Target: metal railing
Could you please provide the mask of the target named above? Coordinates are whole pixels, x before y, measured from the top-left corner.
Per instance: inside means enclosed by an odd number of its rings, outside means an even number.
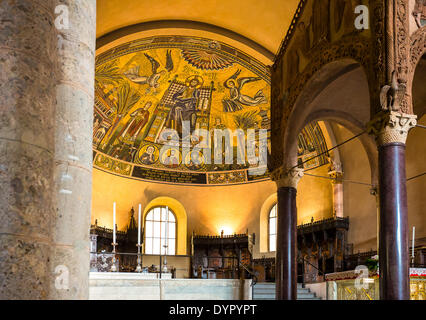
[[[158,276],[161,280],[163,274],[167,273],[172,275],[172,278],[176,278],[176,271],[186,271],[189,275],[190,269],[190,264],[188,261],[188,268],[183,269],[172,266],[167,262],[167,259],[192,258],[188,255],[153,255],[133,253],[123,252],[116,253],[104,251],[100,252],[90,252],[90,267],[91,271],[104,272],[111,272],[113,257],[116,257],[116,270],[120,272],[137,272],[138,261],[138,257],[140,257],[141,272],[144,273],[158,274]],[[146,260],[150,261],[151,266],[143,266]]]
[[[306,275],[305,268],[305,263],[309,264],[311,266],[318,271],[318,273],[324,276],[325,274],[321,269],[308,261],[302,257],[298,257],[298,262],[301,262],[302,264],[302,271],[301,275],[297,275],[302,277],[302,283],[304,286],[305,282],[305,273]]]
[[[257,282],[258,280],[257,275],[258,277],[258,273],[250,270],[249,271],[248,267],[244,265],[244,264],[240,262],[240,264],[243,268],[245,270],[249,273],[252,278],[252,281],[251,286],[254,286]]]

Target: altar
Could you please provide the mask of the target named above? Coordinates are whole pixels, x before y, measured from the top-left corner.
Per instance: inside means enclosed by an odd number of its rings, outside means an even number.
[[[168,272],[169,273],[164,273],[157,272],[149,273],[121,272],[90,272],[90,276],[89,279],[98,280],[145,280],[168,279],[172,279],[172,273]]]
[[[89,300],[195,300],[252,300],[252,280],[226,279],[180,279],[172,278],[171,273],[161,273],[161,279],[159,273],[112,272],[89,272]]]

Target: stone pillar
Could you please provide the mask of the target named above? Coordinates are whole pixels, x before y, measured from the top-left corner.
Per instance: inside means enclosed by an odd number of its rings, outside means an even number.
[[[333,191],[333,214],[335,218],[344,218],[343,207],[343,173],[340,169],[339,171],[337,168],[328,172],[329,176],[334,180],[330,180],[332,181]]]
[[[368,125],[368,131],[376,136],[379,154],[379,197],[380,205],[379,252],[380,296],[381,300],[408,300],[410,296],[409,287],[409,263],[408,240],[408,225],[405,158],[405,143],[409,130],[416,125],[416,116],[392,111],[381,111]]]
[[[14,1],[0,1],[0,58],[2,71],[0,75],[0,100],[0,220],[0,299],[88,298],[88,293],[90,201],[91,195],[91,138],[92,130],[95,30],[95,17],[96,1],[88,0],[69,1],[39,0],[18,0]],[[59,30],[57,26],[65,26],[69,17],[69,30]]]
[[[53,202],[54,130],[55,98],[55,70],[52,64],[55,58],[56,32],[54,28],[54,7],[52,1],[37,0],[0,1],[0,102],[0,273],[0,299],[44,299],[49,297],[49,283],[51,279],[49,271],[49,263],[51,243],[51,223],[54,215]]]
[[[55,148],[55,195],[55,218],[53,222],[53,252],[51,262],[51,272],[56,274],[56,281],[51,283],[51,299],[88,299],[88,277],[90,266],[90,250],[89,243],[92,183],[92,147],[93,125],[94,85],[96,30],[96,0],[61,0],[62,9],[69,12],[64,17],[69,19],[68,23],[56,20],[58,31],[58,81],[56,91]],[[57,281],[62,277],[66,277],[67,286],[58,286]],[[60,273],[62,268],[66,273]]]
[[[277,232],[276,267],[276,300],[297,300],[297,214],[296,203],[297,185],[303,174],[303,169],[297,169],[287,170],[282,167],[272,173],[272,178],[277,184],[278,211]]]

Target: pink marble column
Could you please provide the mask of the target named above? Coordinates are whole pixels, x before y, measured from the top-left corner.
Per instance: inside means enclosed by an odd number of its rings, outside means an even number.
[[[343,218],[344,216],[343,195],[343,172],[335,170],[329,172],[329,176],[334,180],[332,180],[333,194],[333,211],[334,217]]]

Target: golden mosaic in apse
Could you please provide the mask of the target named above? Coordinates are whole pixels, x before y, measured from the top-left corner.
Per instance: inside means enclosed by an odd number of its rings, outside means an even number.
[[[237,138],[232,141],[235,161],[231,164],[214,164],[214,152],[209,163],[207,155],[200,151],[189,151],[178,146],[161,154],[161,149],[167,141],[164,131],[171,128],[177,131],[181,140],[183,135],[182,121],[189,123],[191,133],[203,128],[211,133],[214,129],[244,130],[253,129],[257,132],[261,129],[267,130],[269,144],[270,118],[270,74],[267,67],[251,57],[223,43],[201,38],[178,36],[163,36],[137,40],[117,47],[98,56],[96,61],[94,122],[93,135],[94,167],[122,176],[142,180],[180,184],[212,185],[235,184],[268,180],[268,173],[261,175],[248,175],[250,164],[237,164]],[[299,140],[300,159],[326,148],[319,125],[315,124],[303,132]],[[325,159],[319,158],[315,162],[307,164],[315,167],[324,164]],[[190,140],[192,147],[199,143],[195,134]],[[190,160],[195,158],[199,160],[195,164]]]

